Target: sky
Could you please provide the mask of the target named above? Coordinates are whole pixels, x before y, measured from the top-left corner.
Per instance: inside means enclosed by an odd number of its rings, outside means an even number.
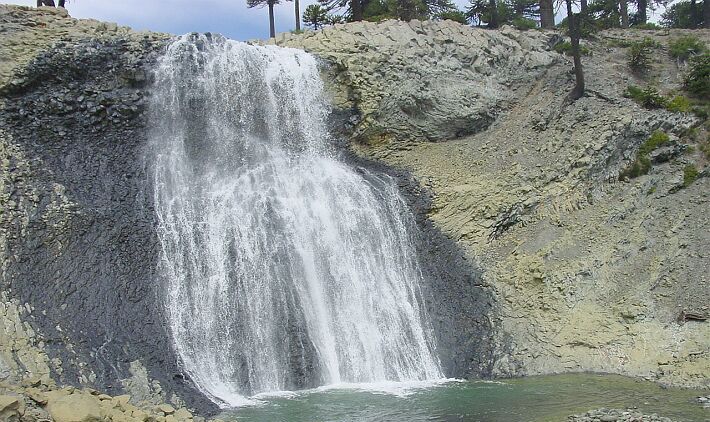
[[[67,8],[72,16],[78,18],[91,18],[103,21],[113,22],[139,30],[148,30],[179,34],[191,32],[211,32],[220,33],[232,39],[241,40],[268,38],[268,8],[247,9],[246,0],[75,0],[68,0]],[[276,32],[283,32],[295,29],[294,3],[290,1],[282,1],[275,9]],[[36,0],[9,0],[2,3],[17,4],[31,6],[36,5]],[[316,3],[318,0],[301,0],[301,14],[307,5]],[[468,0],[453,0],[463,10],[468,4]],[[661,13],[650,14],[651,21],[657,21]]]

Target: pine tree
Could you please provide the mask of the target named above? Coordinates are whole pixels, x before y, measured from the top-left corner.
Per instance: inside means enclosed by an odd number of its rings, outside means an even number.
[[[566,99],[566,103],[571,103],[582,97],[584,93],[585,87],[583,71],[581,62],[580,41],[580,36],[579,19],[574,14],[572,10],[572,0],[565,0],[566,2],[568,18],[569,31],[571,42],[575,76],[575,86]]]
[[[554,18],[554,9],[553,0],[540,0],[539,9],[540,7],[540,19],[541,27],[545,29],[553,29],[555,25]]]
[[[329,17],[326,9],[319,5],[309,5],[305,10],[302,17],[303,21],[306,26],[311,27],[316,30],[320,29],[329,22]]]
[[[278,4],[281,0],[247,0],[247,6],[250,8],[268,6],[269,15],[270,33],[270,38],[275,38],[275,32],[274,9],[274,5]]]

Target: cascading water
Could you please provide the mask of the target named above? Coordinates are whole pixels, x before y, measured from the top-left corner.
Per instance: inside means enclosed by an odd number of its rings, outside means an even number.
[[[417,286],[422,280],[410,230],[414,223],[391,178],[349,166],[337,159],[325,126],[327,111],[315,58],[304,52],[270,46],[252,46],[215,36],[191,34],[174,42],[159,63],[151,108],[155,206],[159,222],[158,233],[162,249],[161,270],[166,282],[168,317],[174,343],[186,372],[207,395],[222,405],[238,405],[251,394],[332,384],[438,379],[442,377]]]

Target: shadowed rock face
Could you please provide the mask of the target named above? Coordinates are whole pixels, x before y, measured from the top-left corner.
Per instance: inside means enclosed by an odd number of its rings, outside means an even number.
[[[165,43],[162,39],[147,39],[143,42],[117,37],[110,40],[90,40],[61,44],[43,53],[31,62],[19,79],[23,82],[4,89],[4,108],[0,116],[5,157],[4,169],[12,180],[3,221],[6,259],[4,263],[3,288],[34,310],[28,320],[41,336],[45,351],[53,359],[52,374],[60,383],[91,385],[116,393],[122,390],[121,380],[131,378],[129,363],[140,359],[147,367],[151,376],[166,388],[162,395],[176,392],[193,406],[206,411],[213,407],[184,382],[166,332],[163,314],[162,295],[154,281],[158,246],[151,197],[147,194],[144,155],[145,134],[144,101],[147,70]]]

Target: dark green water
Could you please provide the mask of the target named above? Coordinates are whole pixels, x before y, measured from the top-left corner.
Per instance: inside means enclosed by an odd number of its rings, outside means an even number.
[[[571,374],[566,375],[531,377],[497,382],[453,382],[433,387],[411,391],[406,396],[353,390],[331,390],[303,392],[286,397],[265,398],[262,405],[229,411],[219,416],[225,420],[270,422],[379,421],[397,422],[444,421],[518,422],[567,421],[567,416],[602,407],[613,408],[637,407],[642,413],[654,413],[671,418],[675,421],[696,422],[710,422],[710,410],[704,409],[694,400],[701,392],[692,390],[664,389],[650,382],[610,375]]]

